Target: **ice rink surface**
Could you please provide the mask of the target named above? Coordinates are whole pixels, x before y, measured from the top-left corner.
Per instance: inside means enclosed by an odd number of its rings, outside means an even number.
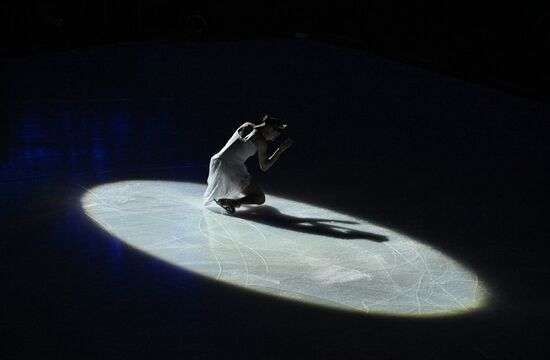
[[[133,357],[159,359],[444,359],[545,359],[549,355],[548,332],[550,294],[547,243],[548,203],[542,195],[547,184],[549,106],[349,48],[303,39],[186,44],[178,41],[134,43],[0,59],[2,88],[0,169],[3,228],[2,263],[7,284],[5,300],[8,358],[35,357],[38,349],[41,359],[124,359]],[[250,159],[249,173],[268,195],[265,205],[240,209],[231,216],[215,205],[205,208],[201,202],[210,160],[242,122],[253,121],[266,112],[286,119],[295,146],[266,174]]]
[[[122,181],[99,186],[87,191],[82,200],[82,205],[88,215],[116,238],[144,252],[185,269],[245,288],[299,301],[357,311],[409,316],[444,315],[469,311],[483,305],[487,297],[487,289],[473,272],[439,251],[405,235],[367,221],[329,210],[269,195],[266,205],[242,207],[232,216],[215,205],[207,207],[202,206],[202,198],[205,188],[203,184],[161,181]]]

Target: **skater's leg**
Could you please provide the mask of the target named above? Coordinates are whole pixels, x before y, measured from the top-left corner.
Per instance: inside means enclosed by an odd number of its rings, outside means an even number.
[[[265,195],[259,185],[253,182],[252,182],[240,193],[244,195],[241,199],[227,199],[233,206],[237,208],[243,205],[251,204],[256,205],[262,205],[265,201]]]
[[[221,206],[229,213],[233,213],[236,207],[237,208],[244,204],[253,204],[260,205],[265,202],[265,195],[259,186],[255,183],[252,182],[241,192],[244,196],[238,199],[232,199],[224,198],[217,200],[215,200],[217,204]]]
[[[235,206],[238,207],[244,204],[255,204],[260,205],[265,202],[265,195],[261,188],[255,183],[251,182],[241,193],[245,196],[235,200]]]

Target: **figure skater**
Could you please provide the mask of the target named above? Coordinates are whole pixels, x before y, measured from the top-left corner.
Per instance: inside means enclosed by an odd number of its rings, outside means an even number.
[[[257,152],[260,169],[267,172],[279,158],[282,153],[292,146],[292,139],[285,139],[270,157],[267,153],[268,141],[272,141],[279,137],[287,125],[278,119],[265,114],[260,125],[248,122],[239,127],[221,150],[211,158],[209,168],[208,185],[203,198],[205,207],[213,201],[224,209],[228,213],[232,213],[243,204],[255,204],[260,205],[265,202],[265,195],[261,188],[252,180],[244,162]],[[229,198],[242,193],[241,198]]]

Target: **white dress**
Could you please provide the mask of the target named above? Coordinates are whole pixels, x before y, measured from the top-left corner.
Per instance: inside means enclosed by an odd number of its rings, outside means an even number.
[[[211,203],[214,199],[227,198],[238,194],[250,184],[250,175],[245,165],[245,161],[256,153],[257,149],[252,140],[256,133],[255,131],[245,136],[242,131],[248,126],[253,126],[253,123],[248,123],[238,128],[222,149],[210,159],[209,172],[207,183],[208,185],[203,197],[203,203],[205,206]]]

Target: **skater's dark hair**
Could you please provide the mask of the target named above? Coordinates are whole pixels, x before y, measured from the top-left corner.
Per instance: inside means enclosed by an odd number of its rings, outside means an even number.
[[[281,131],[285,129],[287,126],[287,124],[285,124],[279,119],[278,119],[267,114],[262,117],[262,122],[277,129]]]

